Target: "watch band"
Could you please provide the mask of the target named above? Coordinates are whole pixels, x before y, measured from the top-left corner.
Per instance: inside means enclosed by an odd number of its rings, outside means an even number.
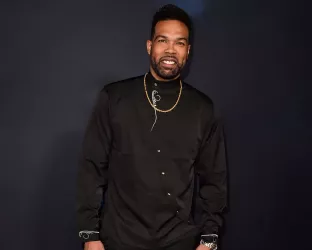
[[[216,243],[212,242],[206,242],[202,239],[201,238],[200,244],[201,244],[207,247],[211,250],[217,250],[217,248],[218,248]]]

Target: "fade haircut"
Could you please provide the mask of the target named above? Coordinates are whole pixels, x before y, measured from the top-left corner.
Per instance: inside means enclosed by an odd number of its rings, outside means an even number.
[[[152,22],[151,33],[151,39],[152,41],[155,33],[155,28],[156,24],[160,21],[171,20],[175,20],[179,21],[183,23],[187,26],[189,32],[189,36],[188,40],[190,44],[191,43],[192,33],[192,23],[191,19],[187,13],[182,9],[175,5],[171,4],[167,4],[162,7],[154,14]]]

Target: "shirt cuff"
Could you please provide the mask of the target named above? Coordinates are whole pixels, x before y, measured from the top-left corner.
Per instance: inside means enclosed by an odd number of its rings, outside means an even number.
[[[210,243],[214,243],[217,244],[218,242],[218,235],[216,234],[203,234],[202,233],[201,238],[204,242]]]

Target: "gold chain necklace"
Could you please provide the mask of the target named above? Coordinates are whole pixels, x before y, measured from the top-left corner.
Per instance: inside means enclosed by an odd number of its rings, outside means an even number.
[[[146,95],[149,102],[152,107],[156,110],[160,112],[166,113],[172,111],[177,105],[180,99],[182,91],[182,82],[180,79],[180,89],[178,98],[176,102],[173,107],[167,110],[163,110],[159,109],[153,105],[148,95],[146,85],[146,77],[148,73],[146,73],[144,77],[144,86]]]

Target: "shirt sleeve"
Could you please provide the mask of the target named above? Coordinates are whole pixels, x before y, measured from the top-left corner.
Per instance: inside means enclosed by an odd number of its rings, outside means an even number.
[[[108,94],[104,88],[100,93],[92,113],[86,129],[83,141],[81,158],[80,160],[77,181],[78,190],[77,195],[77,206],[78,226],[79,236],[83,242],[99,240],[100,216],[101,205],[103,201],[105,192],[107,187],[109,155],[111,146],[112,134],[109,120],[109,99]]]
[[[210,115],[209,121],[205,127],[205,135],[204,135],[196,166],[196,171],[198,175],[199,193],[198,195],[201,206],[201,211],[200,220],[202,224],[202,239],[210,241],[211,236],[217,237],[220,229],[223,223],[223,219],[222,214],[227,205],[227,171],[226,160],[225,143],[223,126],[220,120],[215,119],[213,115]]]

